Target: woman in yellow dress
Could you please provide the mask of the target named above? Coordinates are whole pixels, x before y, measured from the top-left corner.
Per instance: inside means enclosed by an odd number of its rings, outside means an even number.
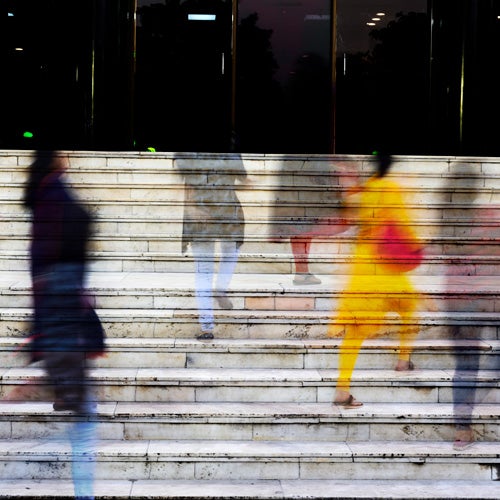
[[[374,336],[383,325],[388,313],[394,312],[400,315],[399,330],[400,347],[398,360],[395,370],[400,371],[413,370],[415,365],[409,360],[415,335],[414,316],[417,305],[418,295],[408,275],[406,266],[414,257],[408,254],[401,257],[401,261],[397,262],[381,254],[381,232],[391,225],[404,234],[404,240],[409,241],[419,249],[404,202],[400,186],[396,182],[385,178],[393,160],[387,155],[377,155],[377,171],[360,190],[359,219],[359,228],[349,281],[339,300],[337,312],[329,327],[328,336],[334,336],[339,324],[345,324],[345,334],[340,348],[339,361],[339,377],[337,381],[334,403],[345,408],[355,408],[363,405],[350,394],[351,377],[361,345],[366,338]]]

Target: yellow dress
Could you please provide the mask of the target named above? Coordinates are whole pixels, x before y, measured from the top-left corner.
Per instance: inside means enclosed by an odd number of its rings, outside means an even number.
[[[381,227],[386,225],[389,221],[404,229],[408,237],[415,238],[411,222],[404,204],[401,189],[398,184],[385,178],[371,177],[361,191],[359,214],[359,230],[347,285],[340,296],[336,313],[333,316],[328,331],[328,336],[334,336],[340,325],[345,325],[345,331],[340,350],[338,389],[349,390],[351,377],[360,347],[365,339],[377,333],[383,327],[388,313],[397,313],[400,317],[399,328],[400,348],[399,359],[408,361],[416,330],[410,326],[414,323],[414,315],[417,305],[417,293],[407,273],[385,266],[378,253],[377,236]]]

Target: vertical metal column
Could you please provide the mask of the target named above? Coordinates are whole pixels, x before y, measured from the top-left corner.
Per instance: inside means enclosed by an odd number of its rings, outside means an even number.
[[[231,129],[230,145],[232,149],[235,146],[236,134],[236,62],[237,40],[238,9],[238,0],[232,0],[231,29],[232,27],[231,40],[231,58],[232,62],[231,69]]]
[[[337,57],[337,0],[332,0],[331,5],[331,17],[330,21],[331,25],[331,66],[332,70],[331,75],[331,135],[330,150],[334,155],[336,152],[336,105],[337,95],[336,91],[337,87],[336,85],[337,71],[336,65]]]

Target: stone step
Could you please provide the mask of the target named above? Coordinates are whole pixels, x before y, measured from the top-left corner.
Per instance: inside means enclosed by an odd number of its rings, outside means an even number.
[[[100,309],[150,309],[189,310],[197,307],[194,295],[194,273],[94,272],[88,274],[88,292],[95,297],[95,305]],[[234,300],[234,310],[253,311],[257,310],[292,311],[335,311],[336,300],[344,290],[349,277],[345,275],[321,275],[322,284],[313,286],[294,286],[288,275],[274,274],[248,274],[238,273],[233,276],[228,294]],[[434,309],[445,311],[476,312],[496,312],[500,280],[495,276],[431,276],[413,275],[411,279],[418,294],[432,300]],[[29,308],[31,304],[31,281],[27,272],[1,271],[0,276],[0,308]],[[380,282],[380,294],[401,300],[408,296],[407,292],[395,290],[389,277],[378,275],[376,279]]]
[[[96,217],[96,234],[92,244],[93,270],[114,273],[90,273],[90,288],[109,337],[109,357],[98,360],[90,378],[100,391],[97,418],[101,440],[98,486],[113,477],[126,498],[155,496],[165,498],[165,486],[180,495],[246,498],[325,498],[325,490],[338,492],[342,484],[357,495],[367,479],[387,480],[387,498],[403,497],[436,498],[454,491],[453,499],[485,491],[485,499],[498,478],[498,282],[498,222],[478,207],[498,207],[498,159],[398,158],[391,173],[403,186],[411,213],[429,244],[426,262],[414,273],[417,289],[428,297],[418,316],[420,332],[413,358],[419,370],[405,374],[392,372],[397,344],[392,338],[368,340],[359,357],[353,380],[353,391],[366,405],[356,410],[344,410],[330,405],[336,373],[339,339],[324,339],[329,315],[343,286],[345,269],[352,247],[352,236],[316,240],[311,257],[313,271],[322,275],[321,287],[292,287],[290,275],[293,271],[289,246],[267,243],[267,223],[299,216],[311,218],[328,215],[339,199],[338,171],[355,169],[363,179],[372,171],[370,157],[282,157],[278,155],[245,155],[243,161],[253,185],[237,192],[245,211],[247,237],[230,292],[235,310],[217,310],[217,340],[207,344],[192,339],[198,331],[191,256],[180,255],[179,238],[183,213],[184,189],[179,167],[190,180],[206,185],[219,182],[240,160],[224,155],[159,154],[72,152],[68,179]],[[41,477],[71,477],[68,443],[58,446],[53,438],[63,438],[74,420],[69,414],[52,412],[50,393],[37,402],[0,402],[0,435],[7,451],[1,468],[0,499],[5,486],[14,493],[12,478]],[[2,268],[26,271],[30,220],[20,204],[27,166],[32,162],[29,152],[9,152],[0,154]],[[0,319],[2,327],[0,346],[2,388],[41,386],[16,384],[42,376],[34,367],[24,368],[25,357],[12,355],[29,328],[31,300],[29,280],[0,274]],[[450,447],[455,422],[451,395],[456,346],[461,346],[465,355],[481,352],[482,369],[477,380],[479,403],[473,408],[473,424],[481,443],[457,455]],[[449,342],[452,325],[459,326],[462,336],[483,340]],[[360,493],[369,499],[384,486],[380,481]],[[399,320],[391,315],[383,334],[393,335]],[[481,186],[472,192],[471,164],[480,175]],[[230,477],[253,484],[249,490],[235,489]],[[8,448],[17,440],[36,440],[32,447]],[[453,283],[441,277],[456,272]],[[460,383],[471,382],[465,372]],[[131,481],[136,475],[145,481]]]
[[[180,185],[155,186],[143,185],[144,190],[154,189],[165,196],[150,199],[146,196],[140,197],[123,196],[120,186],[93,185],[90,177],[84,190],[78,186],[73,186],[78,192],[80,199],[97,220],[122,220],[126,219],[141,221],[182,221],[185,207],[190,205],[184,198],[184,187]],[[237,192],[247,221],[257,223],[274,222],[293,223],[293,217],[301,216],[301,220],[313,222],[317,219],[342,216],[348,221],[357,221],[357,214],[351,210],[343,210],[339,200],[340,190],[325,189],[313,190],[307,188],[311,195],[306,198],[286,198],[287,192],[279,191],[277,199],[273,199],[268,189],[256,187],[249,191]],[[459,226],[469,222],[476,226],[480,223],[493,224],[495,220],[494,209],[498,207],[498,202],[491,188],[479,192],[485,199],[482,203],[456,200],[452,202],[450,198],[461,190],[452,189],[447,192],[434,190],[431,197],[422,198],[421,194],[427,193],[427,188],[413,189],[414,196],[410,196],[405,206],[415,224],[419,225],[423,224],[436,225],[446,232],[446,226],[455,224]],[[0,213],[6,220],[29,221],[29,213],[22,203],[24,185],[1,184],[4,189],[0,195]],[[349,207],[356,210],[359,205],[354,197]],[[224,206],[224,202],[219,201],[214,207]]]
[[[116,248],[110,251],[89,251],[89,257],[92,261],[89,270],[93,272],[130,272],[189,273],[194,271],[194,261],[190,254],[181,255],[172,252],[152,251],[129,251],[136,246],[133,242],[120,241],[123,251]],[[500,276],[500,257],[492,253],[479,256],[459,254],[439,255],[426,255],[420,266],[412,272],[413,275],[432,276],[450,274],[476,276]],[[234,274],[293,274],[295,269],[292,254],[274,253],[267,254],[263,252],[259,254],[241,253]],[[309,257],[310,268],[315,274],[326,275],[344,275],[349,266],[351,258],[349,254],[320,254],[313,248],[314,254]],[[19,250],[4,250],[0,264],[0,272],[9,271],[28,272],[30,264],[27,251]],[[180,247],[182,243],[178,241],[171,245]],[[148,246],[148,241],[140,243]]]
[[[218,339],[208,342],[182,338],[132,337],[127,338],[107,337],[107,355],[93,361],[98,368],[135,368],[250,369],[330,370],[337,367],[340,339],[274,339],[270,338],[256,339]],[[419,370],[455,370],[457,352],[472,357],[480,355],[481,361],[481,369],[488,370],[499,369],[498,358],[500,351],[500,340],[479,339],[474,340],[436,339],[424,339],[417,337],[414,343],[412,358]],[[362,369],[390,369],[394,363],[399,346],[398,339],[384,338],[366,339],[358,356],[356,367]],[[27,353],[22,352],[25,337],[0,337],[0,365],[5,370],[12,368],[21,368],[27,364]]]
[[[283,182],[294,186],[302,177],[317,185],[334,185],[338,183],[335,173],[340,172],[345,175],[355,171],[361,175],[369,175],[373,169],[373,161],[369,155],[295,155],[243,154],[237,157],[222,153],[184,153],[181,158],[178,153],[166,152],[157,153],[119,152],[72,151],[68,153],[70,165],[69,171],[75,181],[82,177],[87,178],[89,172],[100,174],[99,180],[104,183],[115,182],[146,182],[153,176],[168,182],[172,182],[172,176],[179,177],[179,168],[187,176],[200,176],[200,172],[206,174],[238,171],[238,167],[243,163],[247,174],[251,176],[257,175],[262,177],[278,175],[283,178]],[[405,178],[411,179],[416,183],[424,183],[426,179],[449,180],[465,186],[470,186],[470,179],[475,172],[485,178],[498,178],[498,157],[427,157],[395,156],[390,174]],[[1,151],[0,160],[2,176],[1,181],[23,180],[28,166],[32,163],[33,157],[29,151]]]
[[[66,175],[71,183],[77,185],[91,183],[97,185],[120,185],[126,188],[141,185],[149,185],[153,188],[164,188],[174,185],[182,185],[185,178],[193,184],[208,184],[216,188],[230,182],[241,170],[232,169],[228,162],[219,155],[218,161],[203,159],[190,160],[192,167],[179,169],[179,160],[174,164],[168,160],[157,159],[147,164],[147,160],[134,160],[127,165],[117,157],[120,153],[108,153],[108,162],[116,162],[114,166],[107,165],[103,162],[88,163],[88,159],[78,158],[72,154]],[[284,156],[279,163],[268,158],[252,158],[248,155],[244,155],[244,166],[249,182],[237,186],[243,190],[249,183],[251,187],[267,186],[273,190],[297,189],[326,189],[333,190],[340,187],[339,179],[352,183],[356,178],[364,179],[373,173],[373,164],[366,157],[336,158],[319,158],[313,159],[304,155],[299,162]],[[480,164],[483,158],[467,160],[470,169],[460,171],[459,161],[454,165],[449,165],[449,159],[444,157],[430,163],[427,159],[413,159],[406,156],[395,161],[388,176],[397,178],[402,185],[424,189],[445,188],[485,190],[497,185],[498,175],[498,158],[494,158],[490,165]],[[0,183],[24,184],[32,158],[27,158],[15,163],[7,164],[4,158],[0,158]],[[480,177],[481,183],[475,182],[474,172]],[[347,169],[340,163],[349,164]],[[411,161],[411,170],[407,167]]]
[[[140,234],[131,232],[127,235],[119,235],[115,233],[96,234],[90,242],[90,256],[97,260],[101,255],[110,258],[114,253],[116,259],[126,258],[128,254],[141,254],[147,257],[160,259],[170,259],[180,261],[186,259],[192,260],[190,253],[186,254],[181,253],[181,234]],[[425,258],[446,261],[452,259],[479,260],[486,258],[498,262],[498,243],[500,238],[494,238],[487,227],[490,237],[468,237],[464,235],[453,237],[434,237],[425,242]],[[289,241],[285,239],[280,242],[272,242],[266,237],[247,236],[242,246],[240,259],[249,259],[260,260],[264,259],[291,261],[292,257]],[[334,258],[342,258],[348,261],[352,254],[354,240],[352,230],[333,236],[332,238],[313,238],[310,256],[311,262],[320,262]],[[30,243],[29,231],[18,234],[6,231],[0,238],[1,246],[7,257],[11,254],[16,258],[24,259],[28,257],[27,253]]]
[[[83,201],[91,208],[99,207],[108,208],[107,213],[125,213],[109,207],[114,204],[128,211],[130,207],[140,207],[129,212],[138,215],[145,203],[152,203],[165,218],[178,212],[174,207],[180,208],[184,202],[185,189],[183,178],[173,171],[152,172],[146,173],[135,172],[134,178],[98,169],[79,172],[70,169],[67,174],[68,183]],[[238,197],[249,216],[255,214],[260,217],[264,215],[285,216],[289,207],[296,215],[299,208],[303,215],[328,215],[334,207],[338,207],[345,189],[327,175],[317,174],[314,179],[302,173],[286,172],[275,172],[264,175],[254,172],[249,175],[250,182],[247,186],[235,185]],[[474,179],[469,177],[462,178],[434,176],[427,173],[420,176],[388,175],[401,185],[405,200],[410,210],[426,209],[420,212],[428,215],[440,210],[463,217],[473,208],[478,208],[479,212],[474,211],[474,217],[484,214],[483,207],[498,205],[500,199],[498,194],[499,176],[487,175],[482,180],[483,185],[474,187]],[[0,177],[10,176],[14,178],[2,182],[3,188],[0,201],[20,214],[24,212],[19,201],[23,196],[25,172],[15,170],[8,172],[1,168]],[[197,173],[186,176],[191,185],[209,186],[213,192],[227,191],[228,187],[220,183],[222,178],[215,172],[207,172],[201,176]],[[348,198],[354,207],[359,199],[354,195]],[[363,174],[359,177],[360,183],[367,179],[367,175]],[[229,186],[233,191],[233,183],[231,178]],[[416,219],[420,218],[415,211]]]
[[[407,205],[407,209],[421,235],[427,233],[437,237],[452,236],[457,229],[469,226],[477,227],[483,224],[495,228],[495,218],[492,214],[492,209],[496,207],[489,202],[486,208],[456,203],[443,204],[438,202],[428,202],[420,204]],[[113,222],[136,221],[145,223],[159,221],[175,224],[183,221],[185,203],[183,199],[170,201],[146,200],[119,200],[113,201],[97,200],[85,200],[85,207],[94,215],[96,222],[102,221]],[[259,224],[264,225],[273,222],[294,225],[296,218],[301,214],[301,223],[320,224],[327,225],[332,223],[321,219],[342,216],[347,224],[356,223],[359,219],[351,212],[338,211],[331,203],[318,201],[309,203],[301,202],[296,204],[286,203],[275,214],[273,206],[268,200],[244,200],[243,210],[250,229]],[[30,214],[22,205],[19,199],[3,199],[0,193],[0,213],[6,228],[28,223]],[[253,235],[254,231],[249,230],[246,234]],[[21,232],[15,232],[21,236]],[[7,225],[7,220],[11,225]]]
[[[263,339],[282,340],[320,340],[326,338],[330,315],[328,311],[273,310],[270,305],[269,310],[215,310],[215,334],[218,340],[259,340]],[[184,340],[193,338],[200,333],[197,310],[182,310],[159,307],[155,309],[98,309],[98,314],[104,326],[108,338],[151,338],[164,339],[175,338]],[[459,327],[462,335],[471,339],[494,340],[500,337],[500,329],[497,312],[452,312],[424,312],[416,315],[414,328],[418,329],[418,338],[427,340],[438,339],[442,340],[450,339],[452,328]],[[32,308],[0,308],[0,320],[5,334],[15,338],[26,338],[31,330]],[[377,326],[376,337],[395,337],[400,319],[394,315],[385,319],[383,323],[372,321]],[[333,338],[341,338],[345,327],[339,324],[339,330],[335,329]],[[265,301],[262,297],[259,302]]]
[[[350,480],[327,479],[321,480],[257,480],[247,481],[211,480],[159,480],[95,480],[95,493],[97,499],[128,500],[160,499],[167,500],[181,500],[203,498],[221,500],[356,500],[360,499],[399,500],[498,500],[498,483],[494,481],[440,480],[357,480],[355,484]],[[22,482],[18,480],[0,480],[0,498],[11,500],[18,499],[73,498],[74,490],[72,481],[59,479],[47,480],[36,480],[23,478]]]
[[[464,451],[453,450],[450,442],[408,441],[333,442],[317,441],[256,441],[234,440],[225,441],[203,440],[142,440],[103,440],[96,443],[96,479],[133,480],[157,479],[184,480],[300,480],[319,480],[334,477],[339,480],[391,479],[396,480],[448,480],[493,481],[498,479],[498,464],[500,449],[497,442],[479,442]],[[56,438],[43,440],[0,440],[0,478],[4,480],[23,479],[27,476],[33,479],[71,479],[71,446],[66,439]]]
[[[450,403],[439,403],[365,402],[363,407],[355,409],[343,409],[329,403],[271,402],[228,402],[218,403],[196,402],[115,402],[98,402],[97,407],[98,433],[101,438],[120,440],[162,439],[215,440],[241,439],[246,440],[291,441],[289,440],[367,442],[374,440],[418,441],[423,439],[437,442],[453,440],[455,425],[454,405]],[[75,419],[69,412],[53,412],[51,398],[44,401],[0,402],[0,437],[5,440],[34,439],[64,434]],[[473,408],[471,420],[477,440],[496,442],[498,447],[500,404],[493,402],[477,404]]]
[[[67,179],[76,186],[89,184],[121,186],[125,189],[148,185],[152,188],[163,189],[177,185],[182,186],[185,178],[192,184],[209,184],[215,189],[231,183],[241,170],[231,168],[228,162],[219,155],[216,161],[204,159],[190,159],[191,167],[179,169],[180,162],[158,159],[147,165],[147,160],[132,161],[127,165],[117,157],[120,153],[108,153],[108,162],[117,162],[112,167],[104,162],[83,165],[84,160],[71,155],[70,160],[71,165],[66,172]],[[248,155],[244,155],[244,167],[248,178],[246,184],[237,183],[238,189],[266,187],[275,191],[294,190],[332,190],[339,189],[341,181],[352,184],[356,179],[365,179],[373,173],[373,163],[361,157],[341,158],[318,158],[314,159],[303,156],[299,163],[284,156],[279,163],[268,158],[252,158]],[[431,163],[425,159],[414,160],[408,157],[402,157],[394,162],[388,177],[397,178],[399,183],[408,188],[419,188],[423,190],[441,189],[486,190],[498,185],[498,158],[494,158],[490,165],[480,164],[483,159],[467,160],[469,166],[468,171],[460,168],[459,161],[451,166],[448,158],[441,158]],[[7,184],[24,184],[31,159],[26,158],[16,164],[8,165],[4,158],[0,158],[1,173],[0,182]],[[350,165],[347,169],[340,162]],[[474,182],[479,177],[481,182]],[[407,167],[411,161],[411,168]]]
[[[331,402],[334,397],[334,387],[339,375],[337,369],[240,368],[150,368],[145,358],[141,367],[119,368],[93,368],[89,374],[89,384],[92,388],[93,397],[100,401],[141,402],[153,401],[188,402]],[[500,370],[482,370],[476,373],[463,370],[458,374],[453,370],[417,370],[405,373],[397,372],[391,369],[368,369],[358,368],[353,375],[351,386],[357,398],[363,401],[391,402],[400,401],[411,403],[453,403],[453,389],[474,385],[476,401],[483,403],[487,401],[500,403],[500,397],[494,402],[495,394],[500,393],[498,381]],[[2,369],[0,373],[1,386],[0,398],[23,400],[41,400],[47,397],[45,372],[40,367]]]
[[[100,202],[92,212],[95,218],[93,228],[96,234],[133,235],[138,233],[156,235],[160,234],[181,235],[185,204],[181,200],[169,206],[157,206],[153,203],[148,204],[149,211],[144,207],[145,214],[136,213],[136,207],[128,207],[127,203],[117,199],[119,214],[107,213],[101,209]],[[448,209],[435,207],[427,201],[423,206],[412,206],[406,207],[413,219],[413,226],[421,238],[434,237],[439,238],[465,236],[478,238],[480,234],[487,239],[498,238],[498,221],[494,214],[488,213],[481,216],[477,214],[467,216],[467,209],[454,205]],[[337,224],[337,217],[344,217],[338,224],[350,227],[356,226],[360,221],[352,212],[345,213],[337,211],[332,213],[332,206],[309,208],[306,213],[297,213],[297,208],[284,205],[279,216],[264,212],[271,209],[260,203],[254,209],[244,206],[246,236],[257,237],[269,236],[271,224],[277,223],[292,230],[300,217],[300,224],[310,224],[311,230],[316,223],[320,234],[340,234],[341,228],[336,228],[334,232],[331,227]],[[0,200],[2,218],[0,225],[3,235],[8,231],[21,237],[29,235],[30,223],[30,214],[19,207],[9,213]],[[491,228],[494,233],[480,232],[480,228]],[[214,205],[214,211],[222,204]],[[301,209],[305,211],[304,205],[300,204]],[[494,207],[488,205],[490,212]]]

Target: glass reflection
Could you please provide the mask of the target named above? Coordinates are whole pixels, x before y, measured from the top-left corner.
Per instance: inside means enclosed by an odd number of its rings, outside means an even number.
[[[348,153],[370,153],[375,149],[385,148],[397,153],[414,154],[422,152],[428,143],[429,83],[430,24],[426,0],[411,0],[403,2],[399,0],[373,1],[337,0],[336,117],[336,151]]]
[[[183,151],[228,151],[230,132],[231,72],[231,0],[166,0],[162,1],[138,1],[136,26],[137,46],[135,104],[135,119],[136,145],[140,150],[153,146],[156,150]]]
[[[265,152],[328,153],[330,138],[331,68],[331,2],[326,0],[313,0],[290,2],[271,2],[264,0],[247,0],[238,2],[237,77],[236,97],[237,101],[237,125],[241,140],[241,150],[246,151]]]

